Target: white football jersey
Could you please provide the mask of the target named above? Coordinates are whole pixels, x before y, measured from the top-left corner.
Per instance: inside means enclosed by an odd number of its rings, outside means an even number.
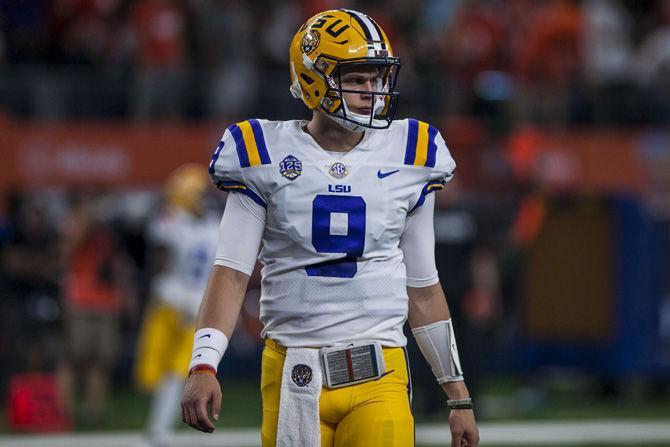
[[[173,307],[184,312],[189,316],[196,315],[205,290],[212,265],[214,261],[219,228],[219,218],[212,213],[199,218],[178,208],[169,208],[150,222],[148,229],[149,240],[155,244],[163,246],[167,249],[167,262],[164,270],[155,277],[152,283],[152,295]]]
[[[455,164],[437,128],[413,119],[397,121],[385,130],[367,130],[361,142],[346,154],[332,154],[322,149],[302,127],[305,123],[300,121],[269,121],[253,119],[230,126],[224,134],[210,164],[210,172],[219,189],[244,193],[267,210],[260,259],[263,265],[260,318],[264,325],[263,334],[288,347],[307,346],[323,346],[363,339],[374,339],[387,346],[404,346],[407,342],[401,330],[409,312],[403,251],[398,247],[408,213],[423,203],[426,195],[443,186],[454,174]]]

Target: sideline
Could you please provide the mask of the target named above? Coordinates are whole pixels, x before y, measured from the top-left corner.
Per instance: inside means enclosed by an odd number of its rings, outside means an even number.
[[[481,440],[481,445],[512,445],[516,446],[549,444],[554,445],[566,445],[592,443],[603,444],[633,444],[640,445],[647,443],[670,442],[670,420],[599,420],[587,422],[567,421],[535,422],[485,423],[479,424]],[[0,447],[35,447],[149,447],[140,432],[99,432],[95,433],[56,435],[22,435],[0,436]],[[172,437],[166,445],[170,447],[255,447],[259,445],[260,435],[258,429],[226,429],[213,434],[179,432]],[[441,446],[448,445],[449,429],[446,424],[419,424],[416,428],[416,445],[427,446]]]

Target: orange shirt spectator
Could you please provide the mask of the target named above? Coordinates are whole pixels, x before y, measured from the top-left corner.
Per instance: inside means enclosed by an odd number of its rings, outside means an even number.
[[[89,312],[111,314],[118,314],[121,310],[121,293],[114,277],[116,251],[114,239],[108,230],[103,227],[98,227],[91,232],[72,252],[68,263],[65,284],[65,299],[70,309],[80,312]]]
[[[64,303],[68,310],[79,313],[118,315],[123,311],[133,312],[132,266],[130,261],[111,230],[100,221],[94,207],[97,199],[90,197],[82,197],[73,207],[66,219],[62,234],[64,279],[62,286]]]

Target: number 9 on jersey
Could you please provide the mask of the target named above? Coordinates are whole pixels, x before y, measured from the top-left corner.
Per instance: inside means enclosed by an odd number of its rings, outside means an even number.
[[[318,253],[344,253],[345,257],[338,259],[310,265],[305,267],[309,276],[318,276],[348,278],[353,278],[357,271],[357,258],[363,255],[365,246],[366,210],[366,204],[361,196],[317,195],[313,201],[312,218],[312,244]]]

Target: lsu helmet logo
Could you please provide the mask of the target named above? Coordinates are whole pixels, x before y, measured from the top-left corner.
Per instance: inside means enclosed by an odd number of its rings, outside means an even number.
[[[301,44],[301,49],[304,54],[308,55],[312,53],[319,45],[321,37],[319,32],[316,30],[312,30],[307,32],[302,39]]]
[[[293,367],[291,375],[292,380],[297,386],[301,387],[305,387],[311,382],[312,378],[312,370],[309,366],[302,364],[298,364]]]

